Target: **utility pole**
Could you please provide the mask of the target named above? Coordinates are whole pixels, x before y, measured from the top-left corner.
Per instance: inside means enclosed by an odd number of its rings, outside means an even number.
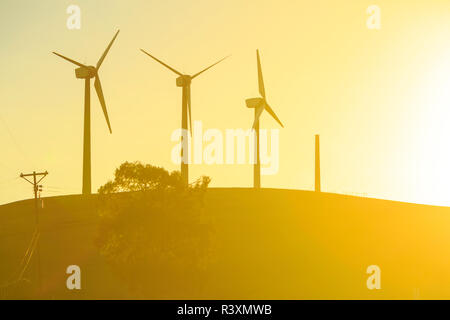
[[[39,226],[39,216],[38,209],[39,211],[38,196],[38,192],[40,188],[39,183],[48,175],[47,171],[39,173],[33,171],[33,173],[25,174],[21,173],[19,176],[28,182],[33,185],[34,197],[35,216],[35,220],[36,230],[38,234],[40,233]],[[42,291],[41,274],[40,251],[39,239],[36,247],[37,253],[36,251],[37,257],[37,273],[38,285],[39,291]],[[26,178],[28,177],[33,177],[32,181]]]
[[[315,191],[317,192],[321,192],[321,186],[320,167],[320,146],[319,135],[315,135]]]

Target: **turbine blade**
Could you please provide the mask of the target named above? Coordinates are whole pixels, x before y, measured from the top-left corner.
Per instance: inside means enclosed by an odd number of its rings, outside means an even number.
[[[187,90],[187,99],[188,109],[189,123],[189,127],[191,136],[192,138],[192,127],[191,110],[191,98],[190,85]]]
[[[99,69],[102,63],[109,51],[113,43],[118,35],[120,31],[121,30],[118,30],[111,41],[106,49],[103,54],[98,61],[96,66],[97,70]]]
[[[54,54],[74,64],[80,67],[83,67],[87,68],[87,66],[76,61],[62,55],[56,52],[51,52]]]
[[[259,91],[263,98],[266,98],[265,89],[264,84],[262,71],[260,59],[259,52],[259,50],[257,50],[257,59],[258,77],[258,81]]]
[[[260,106],[256,109],[256,112],[254,122],[252,128],[253,129],[255,129],[257,123],[264,109],[264,108],[262,105]]]
[[[230,56],[231,55],[227,56],[223,58],[217,62],[213,64],[199,72],[192,76],[191,79],[193,79],[209,69],[221,62]]]
[[[270,106],[266,103],[265,104],[265,110],[278,122],[281,126],[282,127],[284,128],[283,124],[281,122]]]
[[[140,49],[141,51],[155,60],[167,68],[180,76],[184,75],[183,74],[171,67],[155,57],[150,54],[144,50],[142,49]]]
[[[105,101],[104,97],[100,80],[98,74],[95,78],[94,85],[96,91],[102,108],[104,114],[110,133],[112,133],[112,131],[109,119]]]

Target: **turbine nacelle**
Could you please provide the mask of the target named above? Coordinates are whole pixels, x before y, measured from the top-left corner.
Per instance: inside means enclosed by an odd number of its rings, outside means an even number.
[[[179,76],[176,80],[176,85],[179,87],[183,87],[187,86],[191,84],[192,77],[188,75],[181,75],[183,76]]]
[[[245,100],[247,108],[257,108],[264,104],[264,99],[262,98],[250,98]]]
[[[87,67],[82,67],[75,69],[76,78],[81,79],[87,79],[94,78],[96,75],[97,77],[97,69],[93,66],[89,66]]]

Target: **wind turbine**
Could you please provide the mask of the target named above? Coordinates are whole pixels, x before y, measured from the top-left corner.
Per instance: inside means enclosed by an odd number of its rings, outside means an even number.
[[[91,194],[91,135],[90,128],[91,130],[90,99],[90,79],[95,77],[94,86],[102,108],[110,133],[112,133],[112,131],[104,97],[98,72],[106,56],[118,34],[120,30],[118,30],[95,66],[88,66],[66,57],[58,53],[54,52],[52,53],[78,66],[80,68],[75,69],[76,78],[85,80],[84,115],[84,133],[83,156],[83,177],[82,194],[87,195]]]
[[[181,174],[182,180],[185,185],[188,185],[188,158],[189,148],[187,132],[188,128],[188,121],[187,117],[189,116],[189,128],[192,137],[191,107],[191,83],[193,79],[197,77],[204,72],[226,59],[228,56],[220,60],[199,72],[193,75],[182,74],[182,73],[176,70],[144,50],[139,49],[144,53],[158,62],[179,76],[176,80],[176,87],[182,87],[182,119],[181,123],[182,133],[181,166]]]
[[[277,116],[267,102],[260,59],[259,53],[256,49],[257,57],[258,80],[259,92],[262,97],[246,99],[246,106],[249,108],[254,108],[255,110],[254,114],[253,131],[254,129],[256,134],[255,153],[256,157],[256,161],[254,165],[254,188],[258,189],[261,187],[260,174],[260,144],[259,123],[259,119],[263,111],[266,110],[284,129],[283,125]]]

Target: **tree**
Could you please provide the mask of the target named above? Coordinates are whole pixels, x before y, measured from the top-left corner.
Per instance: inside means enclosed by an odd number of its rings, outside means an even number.
[[[99,189],[99,199],[100,226],[97,241],[101,253],[128,284],[135,294],[145,298],[181,298],[198,294],[202,289],[201,273],[205,260],[208,258],[210,223],[203,213],[203,199],[211,178],[203,176],[188,186],[183,185],[180,173],[176,171],[170,173],[162,168],[137,162],[131,163],[125,162],[116,170],[114,180],[108,182]]]

